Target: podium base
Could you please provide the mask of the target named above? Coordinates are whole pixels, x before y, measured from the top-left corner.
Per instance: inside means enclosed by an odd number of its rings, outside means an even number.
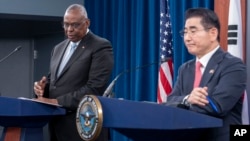
[[[27,128],[11,127],[7,127],[5,128],[4,128],[1,139],[0,140],[1,141],[43,141],[43,130],[42,126],[41,128]]]

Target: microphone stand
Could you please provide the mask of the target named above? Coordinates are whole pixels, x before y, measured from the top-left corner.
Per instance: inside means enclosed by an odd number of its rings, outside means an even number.
[[[21,46],[16,47],[12,52],[11,52],[6,56],[0,60],[0,63],[7,59],[8,57],[15,53],[15,52],[20,50],[21,48]],[[0,97],[1,95],[1,90],[0,92]]]
[[[112,81],[109,85],[105,91],[103,95],[103,97],[109,97],[109,98],[113,97],[112,91],[115,84],[115,83],[120,76],[125,73],[129,71],[127,70],[120,73],[120,74],[116,76],[114,80],[112,80]]]
[[[0,63],[7,59],[8,57],[15,53],[15,52],[20,50],[21,48],[21,46],[19,46],[16,48],[6,56],[0,60]]]
[[[155,62],[141,66],[136,67],[133,69],[129,69],[128,71],[128,69],[122,72],[115,77],[115,78],[109,85],[106,89],[103,95],[103,97],[108,97],[109,98],[113,97],[112,91],[115,84],[118,78],[123,74],[134,70],[141,69],[145,67],[151,66],[151,65],[159,63],[160,62]]]

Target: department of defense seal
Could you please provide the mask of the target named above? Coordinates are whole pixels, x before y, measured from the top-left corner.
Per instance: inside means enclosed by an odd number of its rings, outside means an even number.
[[[83,97],[83,98],[80,102],[77,109],[76,116],[76,123],[78,132],[82,139],[88,141],[94,141],[99,135],[101,131],[103,122],[103,117],[102,108],[101,104],[99,100],[96,96],[92,95],[87,95]]]

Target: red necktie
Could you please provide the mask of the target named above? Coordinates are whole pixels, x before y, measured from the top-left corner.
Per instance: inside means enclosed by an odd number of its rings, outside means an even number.
[[[201,66],[202,66],[200,62],[198,61],[196,62],[195,73],[194,87],[194,88],[197,87],[199,87],[200,82],[202,75],[201,70]]]

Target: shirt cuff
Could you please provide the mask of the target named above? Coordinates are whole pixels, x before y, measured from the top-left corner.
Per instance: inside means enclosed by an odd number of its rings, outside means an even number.
[[[188,94],[187,96],[185,96],[182,102],[182,104],[184,104],[186,106],[190,107],[190,103],[186,100],[190,97],[189,96]]]

